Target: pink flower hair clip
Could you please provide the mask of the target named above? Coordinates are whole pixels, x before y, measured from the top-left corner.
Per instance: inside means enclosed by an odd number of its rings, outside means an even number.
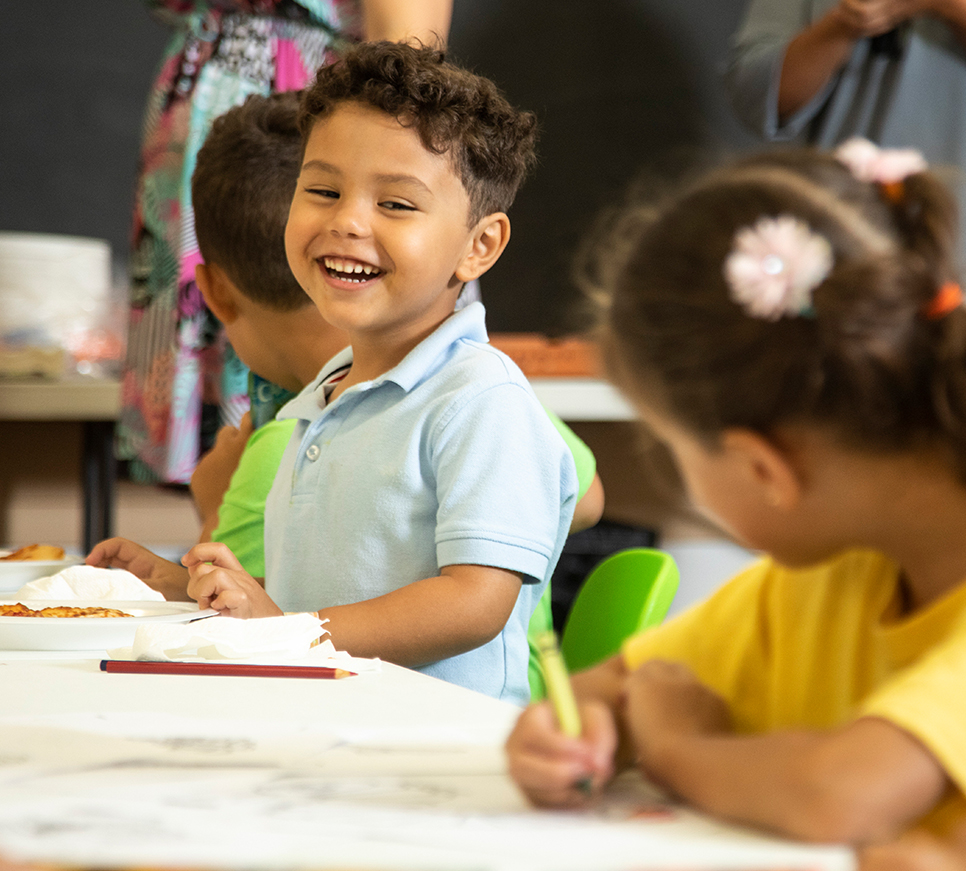
[[[878,184],[887,198],[893,202],[900,202],[904,194],[904,180],[910,176],[924,171],[929,167],[921,152],[914,149],[883,149],[867,139],[856,137],[848,140],[835,149],[834,156],[840,162],[860,181]]]
[[[731,299],[743,308],[748,315],[774,322],[783,316],[798,316],[810,314],[812,310],[812,293],[827,277],[833,266],[832,248],[827,239],[811,230],[807,223],[790,215],[760,218],[753,226],[740,229],[735,235],[733,248],[724,263],[723,272],[730,289]]]

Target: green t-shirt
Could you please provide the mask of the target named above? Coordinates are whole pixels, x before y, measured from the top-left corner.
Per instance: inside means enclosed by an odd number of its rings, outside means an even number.
[[[224,543],[230,548],[248,573],[254,577],[265,577],[264,538],[264,516],[266,499],[285,448],[295,428],[296,419],[268,421],[250,436],[218,511],[218,523],[212,534],[212,540]]]
[[[574,458],[578,482],[578,501],[586,494],[596,474],[596,461],[592,451],[573,431],[570,427],[553,412],[545,407],[543,408],[570,450]]]

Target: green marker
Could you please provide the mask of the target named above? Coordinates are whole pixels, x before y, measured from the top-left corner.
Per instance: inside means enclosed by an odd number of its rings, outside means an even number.
[[[541,668],[544,676],[548,697],[557,719],[561,731],[565,736],[577,738],[581,736],[582,728],[576,700],[567,670],[557,643],[556,634],[552,631],[546,631],[535,638]],[[578,781],[575,785],[581,792],[590,793],[592,788],[592,781],[589,776]]]

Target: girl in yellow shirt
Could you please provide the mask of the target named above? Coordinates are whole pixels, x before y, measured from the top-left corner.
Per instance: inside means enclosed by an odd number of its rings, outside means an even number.
[[[511,773],[535,804],[566,807],[587,800],[575,785],[589,778],[598,790],[617,768],[636,763],[646,776],[705,812],[807,840],[872,844],[918,825],[945,834],[966,818],[966,317],[954,271],[955,215],[950,195],[916,152],[881,152],[869,142],[851,141],[832,154],[798,148],[745,158],[707,175],[651,215],[632,211],[621,223],[597,276],[602,293],[601,346],[610,376],[674,453],[692,498],[742,543],[770,555],[687,613],[626,643],[619,656],[573,678],[584,724],[581,738],[565,737],[545,703],[525,709],[507,744]]]

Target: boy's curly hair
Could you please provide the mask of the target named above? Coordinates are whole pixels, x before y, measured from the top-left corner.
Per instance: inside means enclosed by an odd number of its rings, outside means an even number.
[[[342,103],[351,101],[377,108],[416,131],[425,147],[436,154],[450,154],[455,171],[470,197],[470,227],[486,214],[508,210],[522,181],[535,161],[536,121],[534,114],[513,108],[493,82],[446,61],[444,50],[404,43],[376,42],[356,44],[337,62],[320,69],[313,84],[304,91],[298,122],[305,142],[315,123],[332,113]]]

